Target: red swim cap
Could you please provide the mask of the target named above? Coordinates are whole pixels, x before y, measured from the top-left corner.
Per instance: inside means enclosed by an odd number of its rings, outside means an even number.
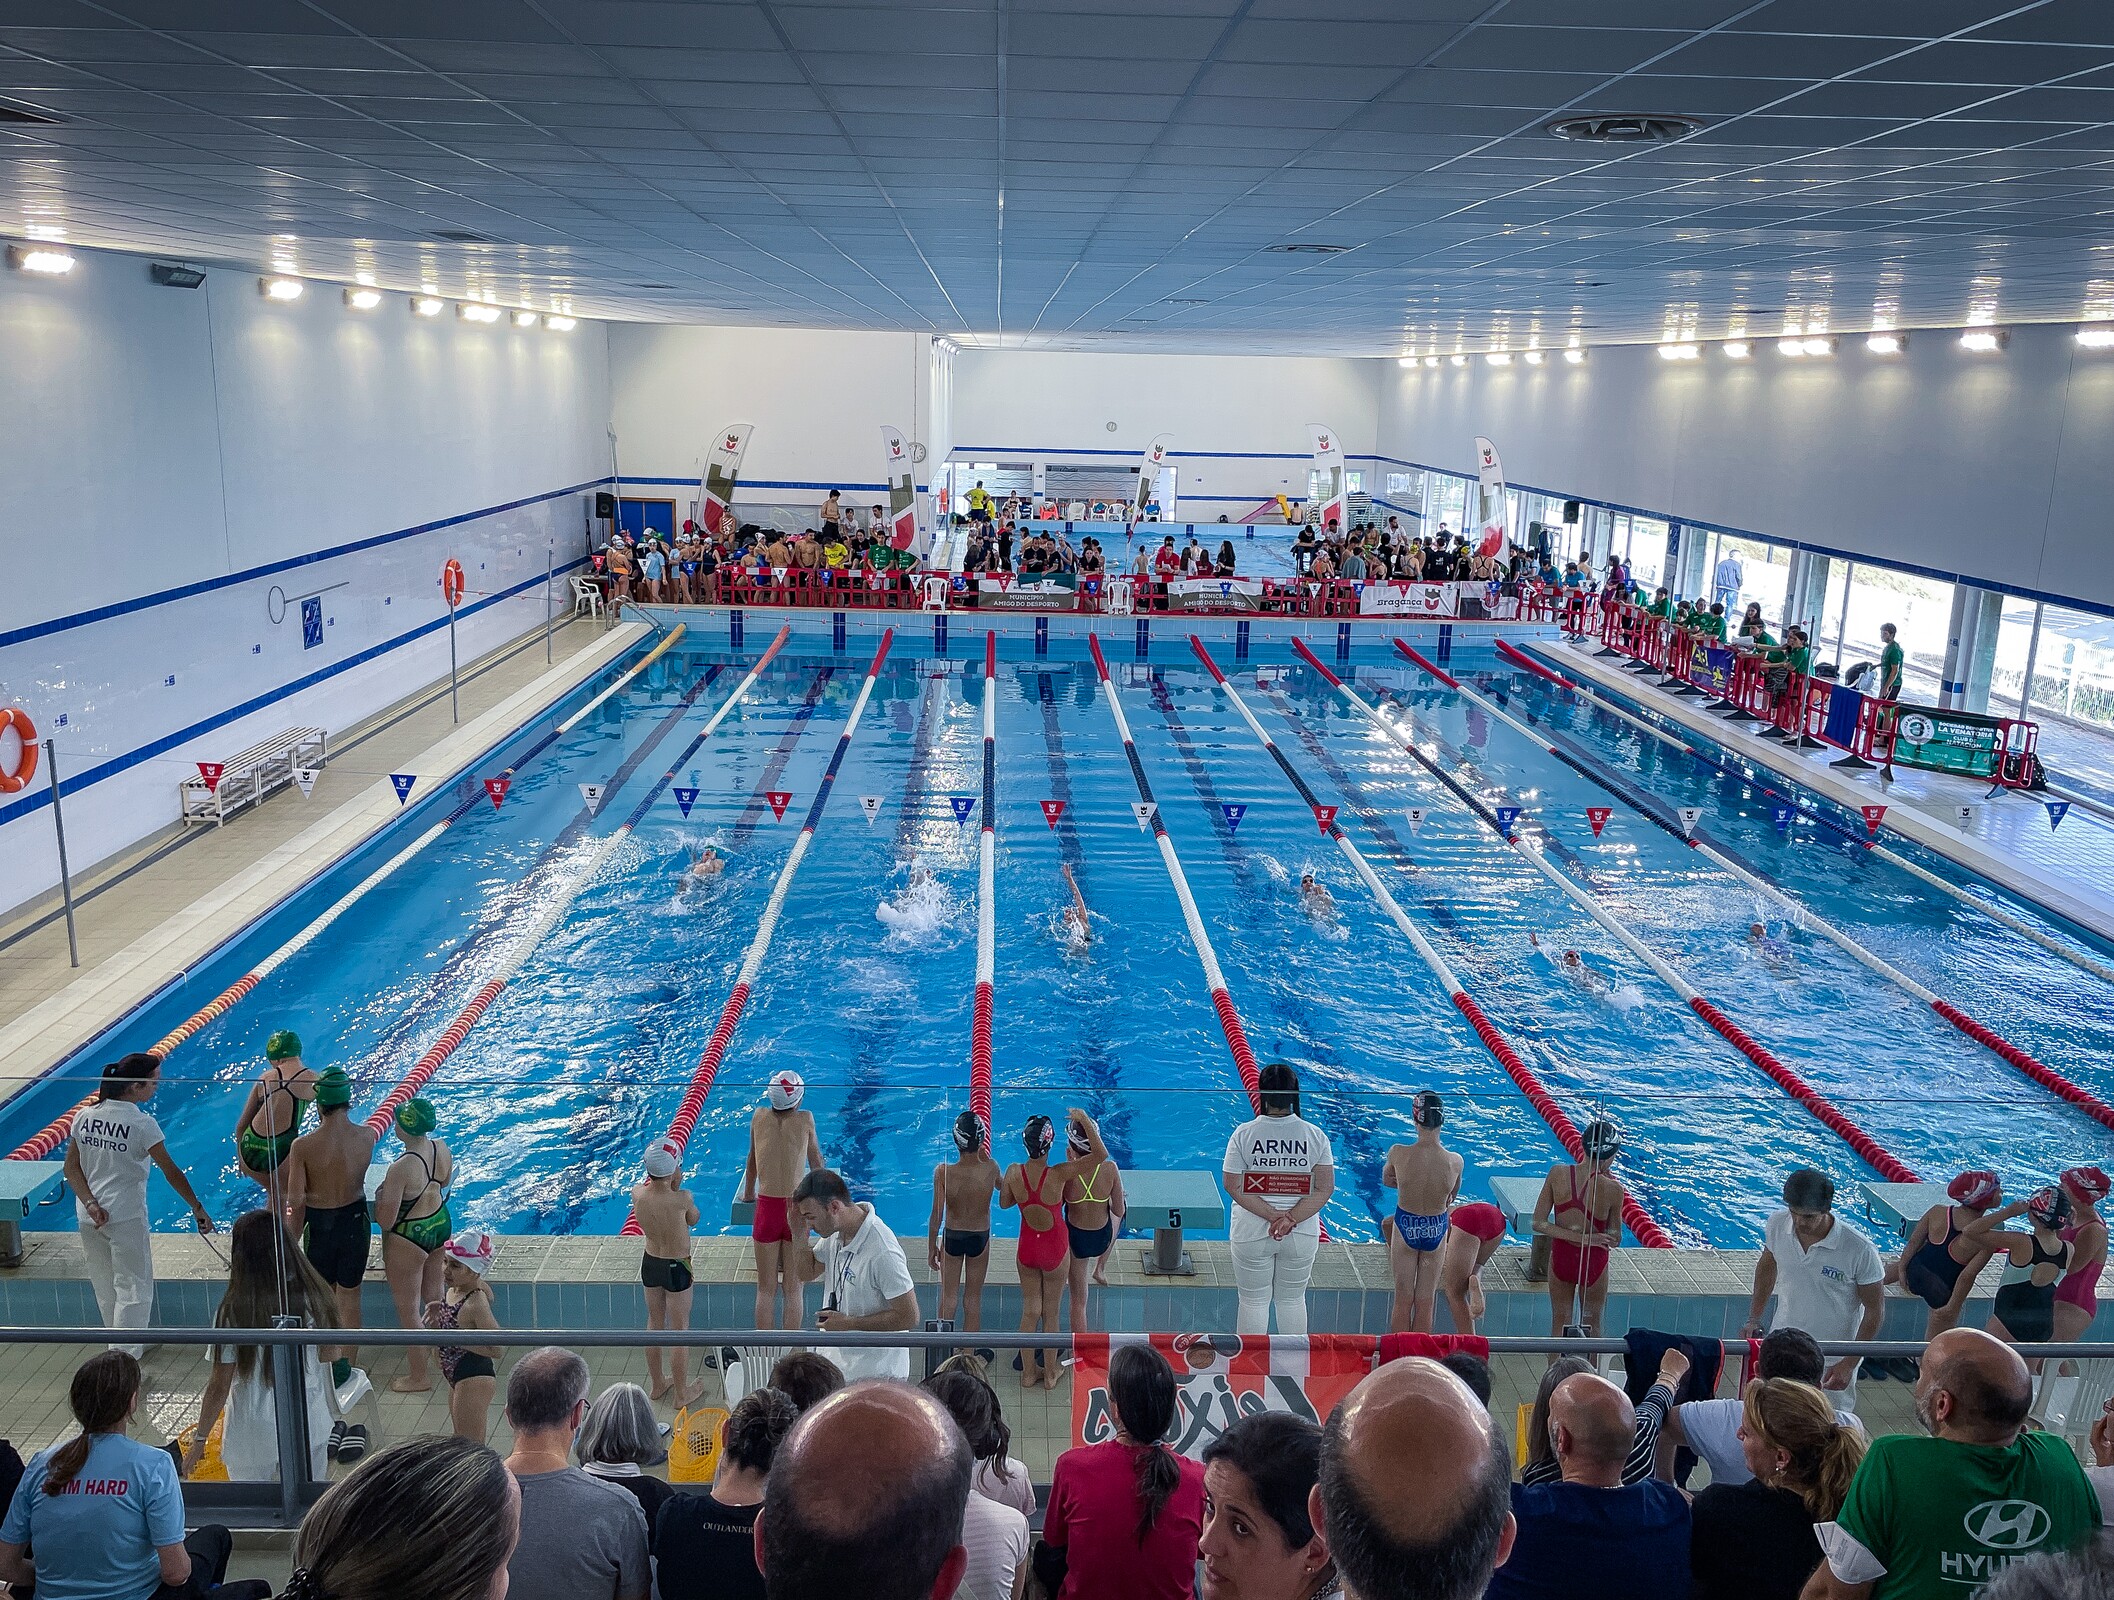
[[[2095,1203],[2108,1195],[2111,1186],[2109,1176],[2096,1166],[2080,1166],[2062,1171],[2058,1181],[2075,1195],[2089,1203]]]
[[[1985,1170],[1974,1170],[1959,1174],[1948,1187],[1948,1195],[1956,1203],[1967,1207],[1985,1208],[1995,1203],[2001,1194],[2001,1186],[1995,1173]]]

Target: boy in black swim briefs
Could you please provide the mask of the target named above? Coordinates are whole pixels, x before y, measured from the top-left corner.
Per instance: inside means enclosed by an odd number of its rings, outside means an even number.
[[[961,1112],[952,1131],[958,1152],[957,1160],[936,1165],[933,1177],[933,1203],[928,1225],[928,1263],[941,1279],[939,1317],[951,1321],[960,1306],[963,1330],[979,1330],[990,1233],[990,1201],[1002,1178],[1001,1168],[988,1154],[988,1128],[974,1111]]]
[[[664,1141],[650,1148],[645,1159],[645,1179],[633,1188],[633,1210],[646,1241],[641,1268],[650,1330],[688,1329],[694,1279],[690,1263],[690,1235],[701,1214],[694,1200],[681,1186],[680,1154],[673,1145]],[[689,1405],[702,1391],[702,1382],[693,1389],[688,1382],[686,1347],[672,1348],[672,1381],[664,1374],[662,1348],[650,1346],[647,1355],[652,1397],[659,1399],[673,1391],[677,1405]]]

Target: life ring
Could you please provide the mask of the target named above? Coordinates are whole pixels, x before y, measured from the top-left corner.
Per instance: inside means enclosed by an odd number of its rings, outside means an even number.
[[[5,733],[12,729],[19,737],[19,752],[13,772],[0,769],[0,794],[14,793],[24,788],[33,778],[37,769],[39,750],[36,730],[27,713],[18,707],[0,708],[0,752],[5,750]]]
[[[464,593],[465,584],[464,571],[459,560],[451,558],[444,565],[441,577],[441,584],[445,601],[451,609],[459,605]]]

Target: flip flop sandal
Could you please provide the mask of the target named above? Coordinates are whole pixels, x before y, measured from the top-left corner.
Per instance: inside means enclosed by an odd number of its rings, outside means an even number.
[[[356,1461],[365,1455],[369,1442],[368,1431],[364,1425],[353,1425],[347,1426],[344,1439],[338,1451],[337,1459],[344,1463]]]
[[[341,1419],[333,1422],[328,1438],[327,1451],[328,1460],[340,1461],[347,1434],[347,1423]]]

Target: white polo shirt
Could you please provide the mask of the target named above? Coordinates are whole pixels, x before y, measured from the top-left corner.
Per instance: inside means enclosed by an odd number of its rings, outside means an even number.
[[[102,1101],[84,1108],[74,1118],[71,1134],[89,1190],[104,1209],[111,1224],[142,1221],[147,1217],[147,1171],[151,1152],[165,1142],[157,1121],[141,1103],[122,1101]],[[93,1226],[88,1211],[76,1198],[77,1215],[80,1225]]]
[[[1855,1340],[1863,1321],[1858,1288],[1883,1282],[1883,1262],[1874,1245],[1837,1214],[1827,1235],[1809,1250],[1797,1240],[1788,1208],[1773,1214],[1765,1229],[1765,1246],[1777,1263],[1776,1307],[1768,1329],[1796,1328],[1822,1343]]]
[[[915,1289],[900,1242],[869,1205],[865,1207],[866,1220],[847,1244],[832,1232],[818,1240],[814,1251],[823,1268],[824,1304],[858,1317],[883,1312],[893,1300]],[[911,1372],[908,1348],[825,1348],[820,1352],[840,1367],[847,1379],[890,1378],[907,1381]]]

